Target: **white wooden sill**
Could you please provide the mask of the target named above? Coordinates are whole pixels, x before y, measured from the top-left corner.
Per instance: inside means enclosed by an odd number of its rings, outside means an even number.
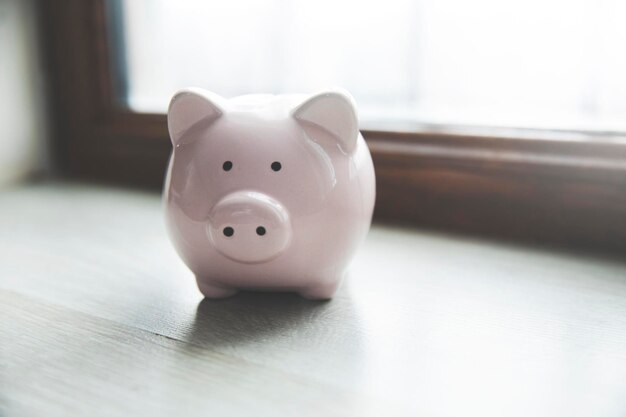
[[[84,185],[58,183],[20,187],[0,192],[0,415],[81,415],[348,416],[432,415],[441,416],[626,416],[626,262],[376,226],[352,264],[350,278],[331,302],[311,302],[289,294],[244,294],[222,301],[203,301],[189,272],[176,256],[165,234],[159,195]]]

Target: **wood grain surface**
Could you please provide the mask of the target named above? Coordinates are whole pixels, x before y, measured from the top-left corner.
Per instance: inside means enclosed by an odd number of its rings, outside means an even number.
[[[165,232],[158,194],[73,184],[56,183],[24,186],[0,191],[0,416],[128,415],[305,416],[425,415],[432,416],[626,416],[626,261],[572,252],[561,252],[375,225],[351,267],[350,277],[331,302],[311,302],[294,295],[245,293],[223,301],[202,300],[191,275],[172,250]]]

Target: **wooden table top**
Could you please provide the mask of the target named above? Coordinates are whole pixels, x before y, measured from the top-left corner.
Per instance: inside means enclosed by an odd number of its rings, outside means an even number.
[[[75,184],[56,183],[22,186],[0,191],[0,416],[122,415],[307,416],[626,416],[626,262],[579,253],[528,247],[375,225],[351,266],[351,275],[331,302],[311,302],[294,295],[243,293],[227,300],[203,301],[190,274],[172,249],[165,232],[159,196],[151,193]]]

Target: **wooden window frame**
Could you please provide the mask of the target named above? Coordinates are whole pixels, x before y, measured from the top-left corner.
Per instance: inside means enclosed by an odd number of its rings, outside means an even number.
[[[475,135],[442,129],[417,129],[401,131],[364,130],[363,134],[372,152],[377,176],[377,198],[374,219],[418,225],[422,227],[464,232],[537,243],[565,243],[571,245],[623,250],[626,246],[626,136],[618,133],[594,133],[573,131],[509,130],[503,135]],[[67,0],[63,2],[41,2],[42,39],[44,43],[49,71],[51,104],[55,129],[55,159],[61,172],[68,177],[155,187],[161,187],[171,148],[167,132],[165,115],[135,113],[119,105],[110,63],[106,0]]]

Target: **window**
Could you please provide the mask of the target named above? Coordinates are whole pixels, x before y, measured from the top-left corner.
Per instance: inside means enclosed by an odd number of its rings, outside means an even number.
[[[341,1],[233,0],[228,2],[189,0],[122,0],[121,24],[113,30],[124,30],[128,104],[133,111],[164,112],[173,92],[186,85],[202,86],[227,97],[249,93],[309,92],[331,85],[342,85],[355,95],[365,126],[395,122],[593,130],[626,130],[626,54],[620,52],[626,43],[626,28],[621,19],[626,15],[626,3],[621,0],[508,0],[435,0]]]
[[[356,96],[361,110],[362,130],[373,156],[377,181],[375,218],[427,227],[543,242],[554,242],[620,248],[626,238],[626,160],[624,54],[620,53],[626,29],[618,22],[626,7],[619,0],[473,1],[435,0],[370,2],[298,2],[267,0],[262,7],[252,0],[212,1],[69,0],[60,3],[40,2],[55,112],[57,162],[67,176],[160,188],[171,148],[164,111],[171,93],[183,85],[197,84],[226,96],[252,92],[305,91],[327,84],[342,84]],[[245,4],[247,13],[236,14]]]

